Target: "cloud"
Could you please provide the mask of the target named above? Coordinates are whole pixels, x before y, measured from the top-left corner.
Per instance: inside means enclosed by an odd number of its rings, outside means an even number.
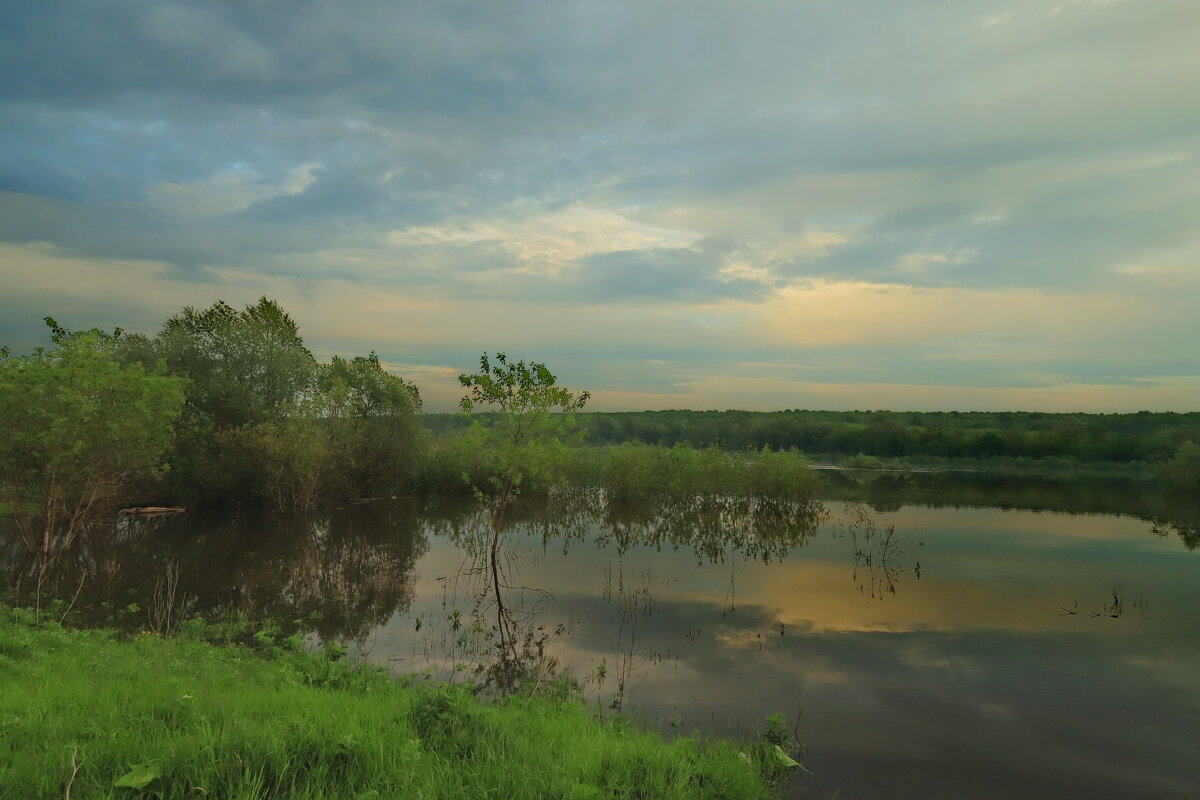
[[[700,238],[695,232],[661,228],[632,220],[613,210],[575,204],[551,210],[511,208],[507,214],[489,219],[468,218],[436,225],[416,226],[391,232],[387,238],[391,245],[435,248],[444,245],[492,243],[513,256],[530,271],[555,273],[579,259],[601,254],[667,248],[682,248]]]
[[[731,242],[707,240],[692,248],[660,248],[618,251],[589,256],[581,261],[578,288],[587,296],[600,301],[655,301],[663,302],[759,299],[772,290],[770,281],[749,271],[739,271],[737,261],[737,245]]]
[[[816,281],[788,288],[761,306],[754,324],[768,341],[799,347],[812,347],[886,341],[893,344],[952,342],[966,336],[987,335],[995,341],[1012,341],[1017,347],[1040,348],[1047,342],[1062,343],[1078,337],[1088,337],[1102,323],[1136,327],[1135,319],[1144,319],[1151,311],[1133,297],[1093,292],[1061,293],[1024,289],[993,291],[953,288],[920,288],[902,284]]]
[[[735,298],[710,292],[720,273],[701,273],[694,299],[650,302],[631,292],[619,303],[583,302],[579,283],[555,290],[573,302],[553,302],[544,295],[464,298],[435,284],[418,288],[310,272],[300,275],[216,267],[189,274],[161,261],[80,258],[46,244],[0,247],[0,273],[6,278],[4,341],[20,350],[45,343],[40,318],[48,313],[70,327],[118,326],[149,333],[183,305],[205,306],[220,297],[234,304],[251,302],[263,294],[279,299],[300,323],[303,335],[320,357],[378,351],[388,363],[443,366],[444,371],[419,370],[429,410],[451,408],[459,390],[451,372],[471,367],[480,350],[500,350],[549,362],[566,385],[594,390],[596,408],[781,407],[1001,408],[1102,410],[1187,407],[1189,397],[1200,392],[1200,364],[1191,350],[1174,348],[1178,336],[1200,335],[1188,295],[1168,285],[1153,302],[1121,294],[914,288],[902,285],[819,282],[778,290],[770,298]]]
[[[1200,273],[1196,186],[1200,181],[1200,54],[1188,38],[1200,22],[1195,3],[1063,2],[884,3],[698,3],[685,15],[665,0],[623,5],[358,0],[165,2],[53,0],[0,11],[0,242],[7,243],[0,306],[4,332],[29,342],[41,334],[22,303],[147,314],[264,292],[299,305],[321,347],[379,340],[403,363],[453,363],[467,350],[502,339],[556,352],[602,377],[614,397],[676,398],[694,369],[741,376],[747,363],[778,364],[800,351],[831,385],[876,373],[881,383],[1032,387],[1029,374],[1072,387],[1200,371],[1188,346],[1197,330],[1181,301]],[[36,262],[43,273],[79,277],[62,297],[28,270]],[[673,362],[653,377],[639,366],[649,358]],[[791,378],[763,366],[762,380]],[[399,324],[376,309],[407,315]]]

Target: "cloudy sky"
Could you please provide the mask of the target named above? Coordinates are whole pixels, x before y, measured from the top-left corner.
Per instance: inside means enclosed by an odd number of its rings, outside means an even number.
[[[1200,5],[1194,0],[504,0],[190,0],[186,2],[51,0],[0,7],[0,341],[23,351],[46,340],[40,317],[50,314],[70,328],[117,325],[149,333],[181,306],[278,298],[319,357],[377,350],[384,362],[421,385],[428,410],[450,409],[458,393],[453,377],[486,350],[545,361],[566,385],[593,390],[593,408],[819,408],[1117,410],[1200,408]]]

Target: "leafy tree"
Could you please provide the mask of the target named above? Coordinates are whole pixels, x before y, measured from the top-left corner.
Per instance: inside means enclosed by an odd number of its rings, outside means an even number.
[[[122,355],[128,360],[148,364],[164,361],[170,373],[187,379],[186,403],[178,427],[171,479],[175,495],[230,500],[242,499],[262,478],[262,469],[244,451],[236,431],[245,427],[281,421],[290,415],[300,399],[311,393],[318,365],[304,345],[297,326],[276,302],[263,297],[256,303],[239,310],[220,300],[204,310],[187,307],[167,320],[155,338],[132,336],[122,345]]]
[[[121,349],[127,361],[148,364],[163,360],[172,373],[188,379],[185,409],[180,421],[172,477],[176,494],[211,501],[263,503],[276,508],[310,508],[323,501],[393,493],[414,477],[422,439],[417,417],[422,402],[415,386],[385,371],[375,354],[347,359],[335,356],[329,364],[319,364],[305,346],[295,322],[276,302],[264,297],[240,310],[220,300],[202,311],[189,307],[167,320],[156,337],[128,337]]]
[[[1163,474],[1173,487],[1181,491],[1191,493],[1200,501],[1200,446],[1192,441],[1188,441],[1179,446],[1174,457],[1163,466]]]
[[[460,383],[468,389],[468,395],[462,398],[460,406],[464,414],[470,414],[478,405],[490,406],[499,412],[509,443],[515,447],[525,444],[538,434],[540,425],[555,408],[562,414],[572,414],[581,410],[590,398],[590,392],[584,391],[576,394],[556,384],[556,378],[543,363],[521,361],[509,363],[505,353],[497,352],[494,365],[485,351],[480,357],[480,373],[459,375]]]
[[[494,363],[486,352],[481,355],[479,373],[459,375],[459,381],[468,391],[459,404],[462,412],[468,415],[481,406],[493,409],[498,417],[487,437],[482,437],[483,431],[476,428],[476,437],[493,439],[487,445],[498,459],[491,481],[497,492],[500,509],[515,496],[520,486],[533,478],[539,478],[545,449],[555,443],[564,431],[564,423],[590,399],[590,392],[584,391],[576,393],[558,385],[556,378],[542,362],[509,362],[505,353],[496,353]]]
[[[297,400],[285,417],[215,432],[217,444],[232,472],[244,475],[243,487],[252,487],[259,499],[276,508],[309,509],[326,500],[391,494],[412,479],[418,460],[421,436],[417,415],[421,402],[415,386],[385,371],[375,354],[347,359],[335,356],[329,364],[318,364],[312,389]]]
[[[544,656],[545,636],[537,635],[530,620],[522,621],[505,602],[503,589],[508,588],[499,554],[502,533],[507,523],[506,515],[524,482],[545,472],[544,450],[562,419],[550,420],[551,412],[570,415],[581,409],[591,396],[585,391],[577,394],[557,385],[555,376],[540,362],[509,362],[505,353],[497,352],[494,364],[485,351],[480,358],[480,372],[473,374],[460,374],[459,381],[467,391],[461,402],[462,413],[469,415],[478,406],[493,407],[499,415],[499,422],[488,432],[478,425],[472,427],[472,436],[477,439],[491,438],[489,445],[496,458],[490,480],[495,491],[490,505],[491,541],[487,547],[476,551],[477,562],[469,572],[486,576],[487,584],[481,594],[476,608],[482,608],[485,600],[493,605],[495,612],[494,632],[498,635],[495,664],[488,669],[501,689],[511,689],[522,676],[539,672],[546,663]]]
[[[0,418],[5,422],[0,437],[0,494],[8,504],[24,544],[43,559],[58,553],[107,514],[135,480],[162,467],[184,399],[183,381],[137,364],[123,363],[117,353],[123,334],[119,329],[111,334],[96,330],[69,332],[47,317],[55,348],[38,348],[32,355],[12,357],[6,348],[0,352]]]
[[[422,432],[418,419],[422,400],[416,386],[385,370],[373,351],[368,356],[345,359],[335,356],[328,365],[322,365],[318,378],[316,395],[321,405],[315,414],[329,421],[335,451],[342,457],[338,472],[349,482],[349,491],[365,495],[390,494],[413,477],[423,443]]]
[[[302,342],[297,325],[275,301],[263,298],[239,311],[221,300],[202,311],[189,307],[166,321],[151,350],[155,358],[164,358],[172,373],[190,378],[187,405],[188,414],[217,428],[232,427],[278,419],[289,411],[297,399],[312,385],[317,363]]]

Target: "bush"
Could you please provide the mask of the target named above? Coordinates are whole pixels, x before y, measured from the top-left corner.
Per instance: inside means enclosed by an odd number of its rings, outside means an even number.
[[[879,470],[884,468],[883,462],[877,458],[860,452],[855,455],[844,459],[840,462],[840,466],[849,469]]]
[[[1175,490],[1194,494],[1200,500],[1200,446],[1193,442],[1189,441],[1181,445],[1172,459],[1163,466],[1163,477]]]
[[[123,364],[115,354],[123,333],[106,334],[100,331],[67,332],[47,317],[55,348],[37,350],[32,356],[12,357],[0,347],[0,492],[28,549],[46,557],[66,548],[85,530],[113,512],[135,481],[162,468],[183,403],[183,382],[137,364]]]

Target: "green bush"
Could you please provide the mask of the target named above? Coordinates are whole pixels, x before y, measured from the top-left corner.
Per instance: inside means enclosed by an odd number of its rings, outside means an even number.
[[[97,330],[69,333],[47,317],[55,346],[27,356],[10,356],[6,348],[0,348],[0,494],[27,549],[46,557],[65,549],[88,529],[114,512],[114,507],[127,497],[134,481],[162,469],[183,401],[183,381],[163,375],[157,367],[122,363],[117,354],[123,335],[121,331],[109,334]]]
[[[757,451],[726,452],[715,447],[696,449],[683,443],[670,448],[634,443],[596,449],[598,485],[617,501],[643,500],[658,497],[676,498],[690,496],[738,496],[807,501],[813,498],[820,484],[820,478],[802,455],[793,451],[773,451],[767,448]]]
[[[1162,470],[1163,476],[1172,487],[1179,491],[1193,494],[1200,500],[1200,446],[1193,442],[1189,441],[1181,445],[1172,459],[1164,465]]]
[[[467,494],[476,489],[487,495],[495,489],[501,476],[512,479],[520,495],[544,495],[556,488],[568,487],[602,489],[611,502],[622,503],[693,497],[740,496],[806,502],[812,500],[820,485],[820,477],[803,456],[795,451],[758,450],[729,453],[714,447],[697,449],[683,443],[670,447],[633,443],[603,447],[589,447],[554,441],[536,442],[518,448],[489,446],[494,441],[481,426],[475,426],[460,436],[442,438],[431,447],[421,472],[420,485],[425,492]]]
[[[879,458],[859,452],[856,455],[845,458],[840,462],[840,466],[850,469],[855,469],[878,470],[883,469],[884,465]]]

